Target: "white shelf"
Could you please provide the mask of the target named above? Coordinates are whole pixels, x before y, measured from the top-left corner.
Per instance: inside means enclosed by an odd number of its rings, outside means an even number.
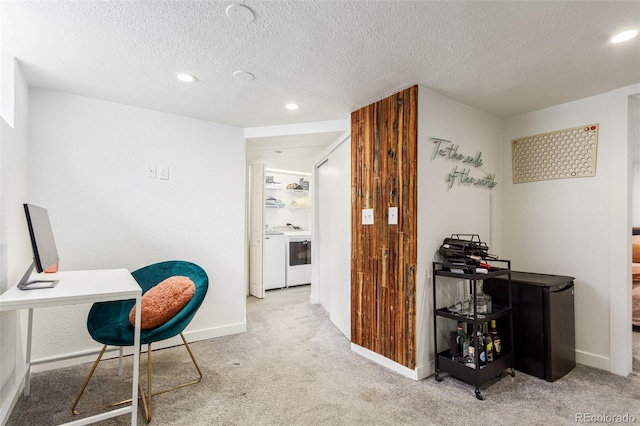
[[[265,187],[265,190],[274,191],[282,191],[292,193],[305,193],[305,194],[309,192],[308,190],[294,189],[281,188]]]
[[[287,206],[279,206],[269,205],[265,205],[265,208],[285,209],[298,210],[307,210],[311,209],[311,207],[307,207]]]

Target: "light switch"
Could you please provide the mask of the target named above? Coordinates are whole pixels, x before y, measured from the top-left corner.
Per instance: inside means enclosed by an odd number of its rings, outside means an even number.
[[[397,225],[398,223],[398,207],[389,207],[388,210],[388,224],[392,224]]]
[[[374,213],[373,209],[363,209],[362,212],[362,225],[373,225],[374,223]]]
[[[168,180],[169,178],[169,166],[165,166],[161,165],[160,167],[159,165],[159,174],[160,174],[159,178],[164,180]]]
[[[156,178],[156,165],[147,165],[146,168],[146,177],[149,178]]]

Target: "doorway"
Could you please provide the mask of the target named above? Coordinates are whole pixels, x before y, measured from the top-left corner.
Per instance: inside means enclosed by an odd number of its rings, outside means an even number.
[[[245,129],[248,174],[247,197],[247,239],[246,243],[248,258],[246,267],[247,273],[247,295],[252,294],[259,298],[267,296],[265,287],[259,288],[257,276],[263,278],[268,269],[264,259],[264,250],[258,250],[258,245],[262,249],[263,243],[267,238],[272,239],[273,232],[306,231],[311,241],[312,220],[312,205],[306,206],[305,203],[313,199],[312,195],[315,190],[313,186],[312,171],[316,162],[333,142],[348,129],[349,120],[324,122]],[[285,179],[276,179],[281,171],[305,172],[293,181],[291,173],[285,175]],[[252,176],[251,168],[260,168],[260,164],[264,172],[261,179]],[[287,187],[290,183],[311,184],[309,188],[297,188],[293,190]],[[263,188],[262,195],[253,194],[251,190],[259,185]],[[266,190],[268,176],[273,178],[272,189]],[[283,229],[289,223],[297,228],[291,230]],[[258,210],[262,211],[263,215],[255,215],[251,213]],[[300,266],[296,272],[303,272],[304,266]],[[276,203],[266,208],[267,201]],[[299,279],[295,284],[301,284],[306,279]],[[268,225],[271,235],[267,235],[266,228]],[[280,182],[280,186],[274,184]]]

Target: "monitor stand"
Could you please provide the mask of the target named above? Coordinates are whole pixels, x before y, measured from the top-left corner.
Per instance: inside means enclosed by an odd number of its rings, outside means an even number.
[[[32,290],[39,289],[52,288],[56,286],[59,280],[33,280],[29,281],[29,277],[30,278],[35,266],[33,262],[32,262],[28,269],[20,280],[17,286],[20,290]]]

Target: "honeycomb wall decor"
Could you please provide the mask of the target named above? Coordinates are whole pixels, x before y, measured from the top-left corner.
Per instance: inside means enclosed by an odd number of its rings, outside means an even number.
[[[588,125],[530,136],[512,140],[512,166],[513,182],[518,183],[569,178],[592,177],[596,175],[596,163],[599,125],[597,123]]]

